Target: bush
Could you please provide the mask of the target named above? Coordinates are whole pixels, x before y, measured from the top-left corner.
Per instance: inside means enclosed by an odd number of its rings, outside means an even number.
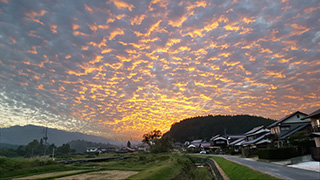
[[[170,138],[163,137],[160,139],[154,139],[154,145],[153,143],[150,147],[150,152],[153,153],[161,153],[170,152],[170,151],[172,148],[172,142],[168,139]]]
[[[294,157],[299,156],[299,153],[297,148],[269,148],[267,149],[260,149],[258,150],[258,154],[259,158],[264,159],[288,159]]]

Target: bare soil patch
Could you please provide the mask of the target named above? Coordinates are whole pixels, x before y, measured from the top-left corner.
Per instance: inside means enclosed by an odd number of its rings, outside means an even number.
[[[93,172],[82,174],[58,178],[60,180],[106,180],[104,179],[113,180],[119,180],[126,179],[131,176],[136,174],[139,172],[133,171],[123,171],[114,170],[110,171],[103,171]]]
[[[64,171],[58,172],[48,173],[36,175],[25,177],[13,179],[16,180],[20,180],[31,179],[35,179],[44,178],[57,176],[64,175],[72,174],[77,173],[84,171],[85,170],[75,170],[71,171]]]

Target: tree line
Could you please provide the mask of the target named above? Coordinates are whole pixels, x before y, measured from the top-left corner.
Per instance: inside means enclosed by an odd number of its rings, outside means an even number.
[[[53,144],[47,145],[44,144],[42,139],[41,138],[39,142],[37,139],[35,139],[26,145],[21,145],[16,149],[0,149],[0,156],[13,157],[24,157],[43,156],[51,156],[53,153],[57,155],[68,154],[76,153],[75,152],[75,150],[70,148],[70,144],[62,144],[62,145],[58,147]]]

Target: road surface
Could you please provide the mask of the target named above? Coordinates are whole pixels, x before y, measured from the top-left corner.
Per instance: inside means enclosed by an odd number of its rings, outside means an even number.
[[[238,163],[249,167],[256,170],[278,177],[291,180],[320,180],[320,174],[319,172],[311,171],[295,168],[288,167],[270,163],[256,161],[251,159],[242,158],[231,156],[221,155],[217,155]]]

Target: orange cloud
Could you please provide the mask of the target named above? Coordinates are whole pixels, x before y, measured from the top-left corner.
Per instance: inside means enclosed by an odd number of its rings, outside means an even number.
[[[41,10],[38,12],[34,11],[30,11],[25,14],[25,15],[29,21],[30,20],[31,20],[40,24],[44,25],[45,24],[38,19],[37,18],[45,15],[46,13],[46,11],[45,10]]]
[[[37,49],[37,47],[36,46],[32,46],[32,50],[26,51],[33,54],[38,54]]]
[[[50,29],[52,32],[53,33],[57,33],[57,29],[56,31],[57,27],[57,25],[50,25]]]
[[[126,8],[130,10],[128,11],[132,11],[133,8],[135,8],[133,5],[120,0],[110,0],[110,2],[114,2],[113,3],[117,8],[118,9],[124,9],[122,8],[126,9]]]
[[[117,35],[124,35],[124,31],[122,29],[118,28],[116,29],[110,33],[109,39],[110,41],[114,39]]]
[[[131,21],[131,25],[140,25],[145,18],[147,16],[144,14],[140,15],[138,15],[134,17]]]

